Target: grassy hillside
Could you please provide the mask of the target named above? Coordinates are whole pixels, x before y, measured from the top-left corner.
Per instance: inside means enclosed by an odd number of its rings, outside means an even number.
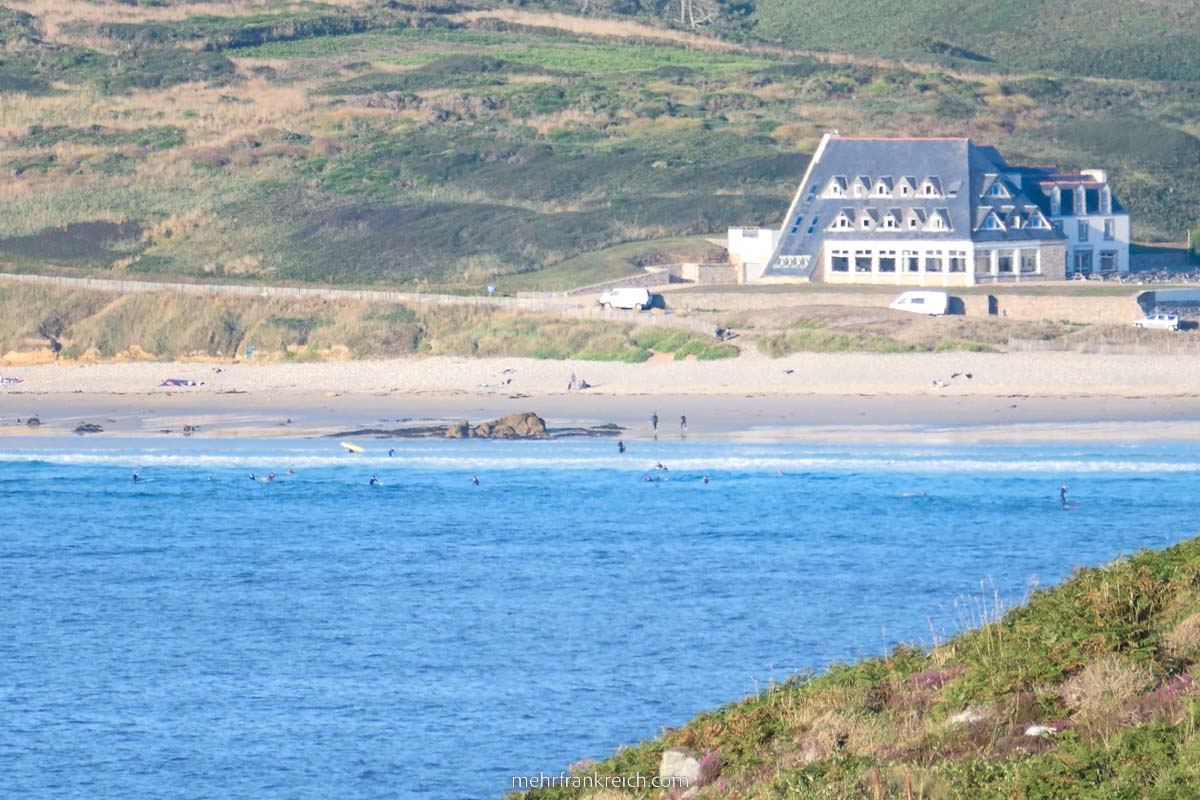
[[[464,306],[406,305],[306,298],[271,299],[210,295],[179,295],[171,292],[132,294],[16,285],[0,287],[0,365],[61,361],[236,359],[253,346],[255,360],[341,360],[415,355],[499,356],[641,362],[655,353],[673,354],[675,358],[719,359],[737,356],[737,348],[683,330],[579,320]]]
[[[882,56],[937,56],[1017,70],[1051,71],[1074,75],[1190,81],[1200,80],[1200,6],[1184,0],[1157,0],[1132,4],[1118,0],[1045,0],[1034,5],[1022,0],[909,0],[900,4],[883,0],[754,0],[750,30],[757,36],[793,45]]]
[[[1197,84],[1007,76],[984,63],[971,77],[936,68],[837,63],[786,57],[770,49],[709,41],[704,48],[648,39],[594,19],[570,34],[533,14],[521,24],[423,6],[348,0],[327,3],[254,0],[167,2],[10,0],[0,11],[0,164],[10,175],[0,192],[0,268],[342,283],[385,283],[468,291],[555,288],[625,273],[647,258],[622,247],[721,232],[727,225],[777,222],[821,132],[964,135],[1002,146],[1014,161],[1108,167],[1120,198],[1133,210],[1138,238],[1181,241],[1200,209],[1200,96]],[[625,252],[618,260],[591,254]]]
[[[653,776],[667,748],[684,748],[702,763],[700,798],[821,798],[829,800],[872,798],[1021,798],[1029,800],[1076,798],[1192,798],[1200,784],[1200,737],[1195,726],[1200,703],[1192,675],[1200,658],[1200,542],[1197,538],[1161,552],[1146,552],[1101,568],[1079,570],[1073,578],[1055,589],[1036,591],[1026,605],[999,616],[994,599],[980,598],[976,610],[982,624],[932,649],[898,647],[887,657],[833,667],[820,676],[800,676],[745,700],[702,715],[653,741],[623,750],[604,762],[578,766],[579,774]],[[588,796],[570,787],[530,791],[530,800]],[[612,791],[596,796],[611,800],[636,796]]]

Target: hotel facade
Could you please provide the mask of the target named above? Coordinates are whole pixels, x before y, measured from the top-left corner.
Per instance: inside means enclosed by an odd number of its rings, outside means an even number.
[[[1104,172],[1094,170],[1068,176],[1046,167],[1010,167],[995,148],[974,145],[969,139],[899,139],[855,138],[829,134],[823,136],[779,229],[734,228],[729,231],[728,250],[741,283],[819,282],[942,287],[1035,280],[1062,280],[1074,274],[1115,273],[1129,270],[1129,217],[1113,197]]]

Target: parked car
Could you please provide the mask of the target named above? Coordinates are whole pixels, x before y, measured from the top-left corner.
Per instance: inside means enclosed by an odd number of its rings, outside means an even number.
[[[929,315],[946,315],[949,305],[949,296],[945,291],[911,290],[904,292],[894,301],[889,305],[890,309]]]
[[[608,290],[601,295],[598,301],[599,305],[606,309],[613,308],[640,311],[646,308],[650,308],[652,304],[652,296],[646,288],[621,287]]]
[[[1132,323],[1135,328],[1142,329],[1179,330],[1179,317],[1177,314],[1157,313],[1153,313],[1140,320],[1137,320]]]

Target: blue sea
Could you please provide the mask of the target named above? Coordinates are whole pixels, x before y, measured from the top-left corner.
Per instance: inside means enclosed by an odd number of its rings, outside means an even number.
[[[511,788],[513,776],[556,773],[582,757],[597,758],[801,671],[881,652],[901,641],[928,643],[976,622],[997,596],[1010,603],[1068,576],[1071,569],[1188,538],[1200,527],[1200,445],[1184,444],[955,447],[862,446],[632,439],[624,456],[612,441],[363,443],[369,451],[356,457],[323,440],[36,438],[4,440],[0,455],[0,795],[24,798],[495,798]],[[1062,511],[1057,488],[1065,481],[1078,510]],[[273,484],[248,479],[275,471]]]

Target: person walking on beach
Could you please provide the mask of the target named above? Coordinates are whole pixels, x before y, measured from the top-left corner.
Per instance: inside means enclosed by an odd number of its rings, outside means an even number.
[[[654,434],[657,434],[659,418],[656,412],[651,414],[650,420],[651,424]]]
[[[681,437],[686,437],[688,430],[687,419],[685,415],[681,415],[680,420],[680,427]]]

